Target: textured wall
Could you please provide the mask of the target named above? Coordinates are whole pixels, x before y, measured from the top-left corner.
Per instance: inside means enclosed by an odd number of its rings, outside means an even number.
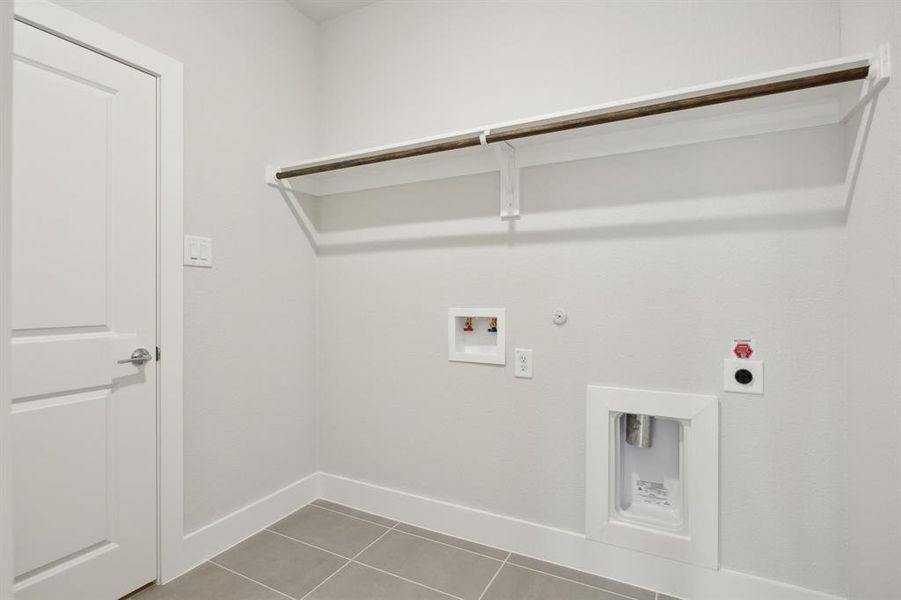
[[[366,235],[375,242],[324,252],[320,260],[321,462],[322,470],[580,532],[584,521],[584,399],[586,383],[722,394],[722,361],[731,337],[753,334],[768,365],[765,397],[723,396],[722,425],[722,559],[724,567],[840,594],[845,590],[843,509],[844,327],[845,230],[838,205],[845,163],[841,128],[822,128],[529,169],[523,172],[522,223],[509,229],[497,219],[497,175],[491,174],[340,196],[319,202],[319,227],[330,234]],[[833,3],[521,3],[382,2],[322,25],[321,136],[324,151],[344,150],[824,59],[839,55],[838,6]],[[515,380],[511,368],[452,363],[446,360],[446,308],[466,305],[507,307],[509,357],[514,347],[534,348],[535,379]],[[554,306],[567,308],[571,320],[561,329],[550,322]],[[480,235],[468,235],[467,223],[479,224]],[[416,239],[397,243],[401,230]],[[554,231],[533,231],[553,222]]]
[[[302,15],[284,2],[65,2],[64,6],[185,63],[185,232],[214,237],[214,269],[185,268],[185,519],[188,532],[302,478],[316,469],[315,367],[315,255],[285,203],[261,184],[263,165],[285,161],[312,150],[317,28]]]

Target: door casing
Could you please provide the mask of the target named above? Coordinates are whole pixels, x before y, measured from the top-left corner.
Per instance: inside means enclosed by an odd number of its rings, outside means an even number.
[[[157,298],[157,343],[161,350],[161,359],[157,368],[157,520],[158,542],[157,576],[160,582],[167,582],[185,571],[182,558],[184,542],[183,511],[183,438],[182,434],[183,362],[183,292],[182,273],[183,207],[183,67],[180,62],[95,23],[46,0],[16,0],[13,11],[15,19],[142,71],[155,78],[157,98],[157,233],[156,280]],[[8,290],[10,265],[8,252],[0,252],[0,289]],[[0,225],[8,228],[9,193],[0,194]],[[11,546],[3,543],[0,547],[0,565],[12,564]],[[2,448],[0,470],[4,474],[2,484],[8,483],[9,453]],[[0,360],[6,360],[9,341],[6,331],[9,322],[1,319],[5,328],[0,342],[4,345]],[[0,597],[12,583],[7,577],[7,569],[0,568]],[[0,522],[11,523],[9,503],[1,502]],[[8,425],[8,399],[4,394],[0,398],[3,411],[1,426]],[[0,315],[8,315],[8,294],[4,293]]]

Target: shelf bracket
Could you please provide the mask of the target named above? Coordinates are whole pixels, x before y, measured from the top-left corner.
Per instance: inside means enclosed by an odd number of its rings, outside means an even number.
[[[891,72],[890,44],[881,44],[878,55],[871,65],[871,74],[867,81],[867,85],[860,97],[845,113],[840,122],[845,123],[865,106],[870,103],[885,86],[889,80]]]
[[[520,174],[516,159],[516,152],[514,147],[506,142],[500,142],[493,145],[499,166],[500,178],[500,219],[517,219],[520,215]]]

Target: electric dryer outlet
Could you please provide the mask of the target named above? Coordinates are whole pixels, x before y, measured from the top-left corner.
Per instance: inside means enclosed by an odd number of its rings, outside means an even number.
[[[758,395],[764,395],[764,364],[762,360],[739,359],[724,359],[724,391]]]

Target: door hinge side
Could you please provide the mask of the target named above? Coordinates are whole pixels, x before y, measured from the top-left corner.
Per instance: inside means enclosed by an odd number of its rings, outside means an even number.
[[[159,362],[161,358],[161,351],[159,346],[156,346],[156,361]]]

